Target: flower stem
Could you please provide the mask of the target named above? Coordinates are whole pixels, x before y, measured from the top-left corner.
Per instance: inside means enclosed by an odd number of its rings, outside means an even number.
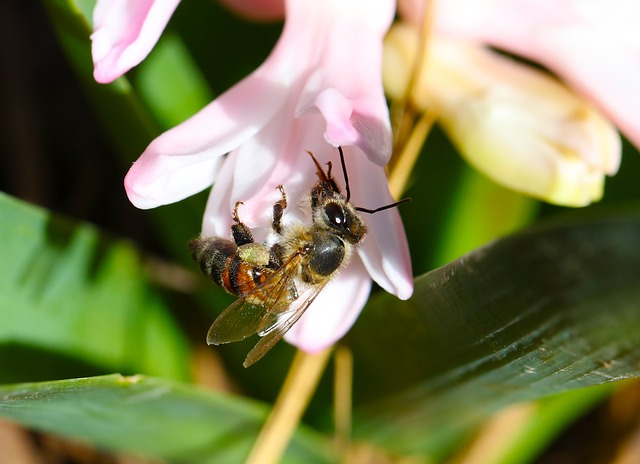
[[[334,387],[334,412],[335,434],[335,446],[337,461],[343,463],[350,444],[351,434],[351,426],[353,371],[353,355],[351,351],[348,347],[341,345],[336,350],[334,357],[334,376],[335,380]]]
[[[390,189],[394,197],[398,198],[406,188],[408,180],[421,149],[437,116],[437,112],[433,110],[428,110],[418,117],[419,112],[412,103],[415,88],[422,82],[428,58],[429,46],[435,16],[436,0],[431,0],[425,4],[421,27],[420,42],[410,78],[403,99],[392,106],[392,114],[395,119],[394,126],[394,153],[389,166]]]
[[[435,112],[427,111],[418,120],[414,125],[406,142],[403,146],[400,154],[396,158],[394,163],[390,166],[389,175],[389,187],[394,198],[399,198],[407,187],[409,179],[416,161],[426,138],[436,118]]]
[[[279,462],[316,388],[331,353],[331,347],[315,354],[309,354],[299,350],[297,351],[284,384],[280,392],[269,417],[259,434],[247,460],[246,464],[275,464]]]

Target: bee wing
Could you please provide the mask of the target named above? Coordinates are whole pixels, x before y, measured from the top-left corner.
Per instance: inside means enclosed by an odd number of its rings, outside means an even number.
[[[243,364],[245,368],[253,364],[263,357],[285,334],[300,318],[312,303],[320,292],[321,292],[325,285],[320,285],[307,290],[294,304],[294,309],[279,314],[273,325],[266,330],[263,330],[264,335],[251,351],[248,354]]]
[[[206,340],[209,345],[218,345],[242,340],[256,333],[260,325],[264,310],[262,307],[248,303],[245,298],[239,298],[222,312],[216,319],[209,329]]]
[[[290,305],[289,290],[298,271],[301,255],[295,254],[290,260],[278,269],[273,272],[272,276],[245,296],[235,301],[218,316],[211,326],[207,334],[207,343],[216,345],[228,343],[242,340],[254,334],[268,332],[271,326],[279,320],[278,315],[286,311]]]

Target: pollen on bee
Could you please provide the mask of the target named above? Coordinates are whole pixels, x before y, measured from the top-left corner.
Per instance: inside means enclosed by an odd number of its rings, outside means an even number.
[[[265,266],[269,264],[270,252],[268,248],[260,243],[253,242],[251,243],[243,244],[238,249],[238,255],[242,261],[249,263],[255,266]]]

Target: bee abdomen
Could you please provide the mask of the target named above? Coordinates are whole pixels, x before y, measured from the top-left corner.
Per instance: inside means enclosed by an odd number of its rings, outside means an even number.
[[[237,252],[237,248],[236,244],[229,240],[217,237],[208,237],[206,238],[198,238],[191,241],[189,245],[193,259],[199,266],[202,272],[215,283],[228,290],[224,282],[223,275],[228,265],[228,261],[234,257]]]
[[[217,237],[193,239],[189,244],[193,258],[205,275],[232,295],[243,296],[247,294],[264,283],[267,277],[273,271],[243,260],[238,252],[238,246],[232,241]]]
[[[270,273],[269,270],[259,267],[257,267],[243,261],[236,256],[229,264],[222,276],[225,283],[225,288],[232,293],[239,296],[244,296],[263,284]]]

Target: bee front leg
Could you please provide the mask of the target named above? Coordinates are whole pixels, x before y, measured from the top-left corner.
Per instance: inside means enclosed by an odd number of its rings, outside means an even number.
[[[234,241],[238,247],[249,243],[253,243],[254,239],[252,234],[250,230],[245,224],[240,221],[238,214],[238,207],[244,203],[238,201],[235,206],[232,214],[232,218],[235,223],[231,226],[231,230]]]
[[[287,197],[283,186],[281,185],[276,186],[280,191],[282,195],[282,199],[276,202],[273,207],[273,219],[272,226],[275,232],[281,235],[282,233],[282,225],[281,221],[282,219],[283,213],[287,206]]]

